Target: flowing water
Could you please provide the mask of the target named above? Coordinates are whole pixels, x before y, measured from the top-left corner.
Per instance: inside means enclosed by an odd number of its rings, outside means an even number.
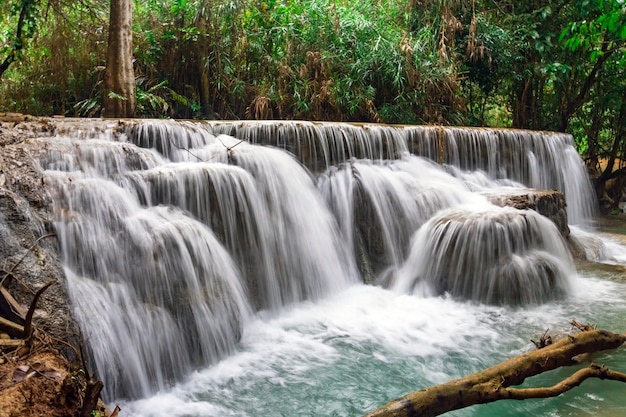
[[[125,416],[358,416],[408,392],[475,372],[531,348],[530,338],[538,338],[548,327],[553,334],[568,332],[571,318],[619,332],[626,331],[625,246],[618,239],[600,236],[590,228],[595,209],[588,179],[567,135],[530,132],[294,122],[194,123],[143,121],[97,133],[77,130],[42,142],[40,164],[54,193],[57,225],[71,297],[98,376],[106,382],[105,395],[110,404],[121,403]],[[542,415],[549,416],[618,415],[626,413],[626,401],[618,383],[593,381],[556,399],[491,404],[458,411],[451,415]],[[489,203],[488,194],[527,192],[527,186],[565,192],[569,219],[581,241],[595,241],[597,258],[611,266],[576,268],[557,226],[536,212],[497,207]],[[623,371],[626,356],[613,352],[594,359]],[[553,384],[564,371],[533,378],[537,383]]]

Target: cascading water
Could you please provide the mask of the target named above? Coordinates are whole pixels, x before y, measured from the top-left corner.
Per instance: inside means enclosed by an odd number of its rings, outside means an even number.
[[[358,125],[304,122],[209,122],[213,133],[226,133],[254,143],[273,145],[292,152],[312,171],[324,170],[335,164],[347,161],[352,158],[374,160],[395,159],[408,152],[466,171],[482,171],[491,180],[514,181],[527,187],[539,189],[555,189],[565,193],[568,209],[568,217],[571,224],[586,225],[596,212],[596,203],[593,197],[593,190],[582,163],[573,146],[573,138],[566,134],[537,132],[516,130],[462,128],[448,128],[417,126],[396,126]]]
[[[139,131],[130,138],[141,146],[152,147],[161,154],[126,143],[108,142],[66,138],[45,143],[50,149],[41,162],[56,193],[57,227],[70,283],[70,293],[97,366],[109,384],[106,393],[112,397],[141,397],[168,385],[200,365],[211,363],[231,351],[252,308],[275,310],[282,306],[334,292],[357,280],[355,263],[341,245],[331,215],[318,194],[312,179],[287,153],[255,147],[227,137],[218,138],[192,125],[163,124],[157,124],[148,136]],[[238,146],[236,155],[227,146]],[[93,316],[94,306],[100,314]]]
[[[353,294],[362,281],[389,288],[401,306],[418,297],[428,306],[425,296],[442,294],[497,305],[534,305],[561,299],[570,293],[574,268],[559,231],[550,221],[534,212],[492,206],[485,195],[527,187],[557,188],[567,195],[568,213],[579,225],[587,222],[593,213],[590,188],[579,158],[562,157],[573,152],[569,136],[514,131],[284,122],[209,122],[138,121],[130,123],[123,134],[86,135],[77,133],[41,141],[45,150],[39,160],[54,193],[57,224],[74,310],[109,399],[146,397],[166,389],[205,365],[240,360],[241,350],[259,353],[268,342],[267,320],[279,320],[277,339],[299,347],[299,336],[292,340],[297,323],[280,322],[286,306],[296,312],[343,294]],[[327,349],[339,349],[345,323],[336,323],[331,330],[323,322],[312,325],[326,347],[305,343],[310,351],[335,358]],[[278,351],[271,360],[250,363],[259,371],[259,382],[291,360]],[[180,413],[192,415],[242,415],[219,407],[197,412],[182,406]],[[370,298],[366,307],[355,307],[352,299],[343,299],[347,309],[388,309]],[[357,297],[380,297],[369,291]],[[304,361],[317,361],[300,352]],[[296,364],[286,367],[300,373]],[[410,314],[429,314],[419,309]]]
[[[492,304],[523,305],[545,301],[563,295],[567,292],[569,277],[575,274],[571,257],[553,222],[533,211],[522,211],[510,208],[472,206],[443,210],[436,215],[415,235],[410,257],[399,275],[396,289],[421,294],[439,294],[448,293],[455,296],[462,296]]]

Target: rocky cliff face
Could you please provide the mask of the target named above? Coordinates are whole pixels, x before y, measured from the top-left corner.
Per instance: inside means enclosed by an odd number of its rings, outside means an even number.
[[[29,338],[13,331],[10,337],[0,326],[0,345],[5,353],[0,361],[0,415],[48,415],[52,416],[75,415],[81,407],[80,378],[70,378],[72,367],[68,360],[79,364],[78,331],[71,318],[65,280],[51,218],[49,197],[44,180],[32,155],[39,151],[31,138],[53,135],[56,129],[54,120],[29,120],[25,117],[0,117],[0,285],[0,317],[24,326],[26,313],[38,290],[48,283],[53,283],[39,298],[32,321],[34,328],[30,343],[26,345],[18,340]],[[31,402],[23,401],[29,394]]]
[[[49,210],[50,201],[44,180],[32,155],[38,151],[30,139],[39,136],[51,136],[55,130],[54,123],[43,120],[20,123],[16,125],[2,122],[0,134],[0,279],[4,279],[3,284],[23,306],[28,307],[36,291],[50,281],[56,282],[42,295],[35,317],[37,324],[55,337],[66,340],[68,336],[65,332],[59,330],[67,327],[71,322],[64,277],[52,224],[51,214]]]

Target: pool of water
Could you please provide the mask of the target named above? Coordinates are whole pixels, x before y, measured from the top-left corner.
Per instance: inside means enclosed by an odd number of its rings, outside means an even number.
[[[272,315],[261,312],[245,326],[245,331],[235,353],[213,366],[197,370],[183,382],[150,398],[129,402],[119,402],[123,416],[164,417],[259,416],[360,416],[401,395],[478,371],[516,355],[534,349],[530,339],[538,339],[548,328],[553,337],[575,331],[569,323],[572,319],[617,332],[626,332],[626,281],[621,259],[626,260],[626,250],[618,236],[604,236],[610,240],[614,266],[581,265],[577,276],[571,277],[572,289],[568,298],[546,304],[522,308],[495,307],[444,297],[421,298],[371,286],[357,285],[318,302],[298,304]],[[449,416],[609,416],[626,415],[626,398],[623,384],[611,381],[588,380],[579,387],[556,398],[520,401],[502,401],[451,412]],[[626,349],[594,355],[593,360],[615,370],[626,371]],[[532,378],[525,383],[535,386],[550,386],[573,371],[569,367]]]

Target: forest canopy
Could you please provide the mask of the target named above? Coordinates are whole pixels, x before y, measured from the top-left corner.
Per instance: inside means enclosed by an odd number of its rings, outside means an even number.
[[[142,117],[245,119],[296,119],[509,127],[570,132],[592,171],[606,182],[622,173],[621,158],[626,150],[626,3],[622,0],[573,1],[569,0],[488,0],[265,0],[151,0],[133,2],[133,53],[137,103],[134,115]],[[109,3],[93,0],[7,0],[0,8],[0,66],[0,106],[0,111],[15,111],[40,115],[101,116],[103,99],[103,76],[106,63]]]

